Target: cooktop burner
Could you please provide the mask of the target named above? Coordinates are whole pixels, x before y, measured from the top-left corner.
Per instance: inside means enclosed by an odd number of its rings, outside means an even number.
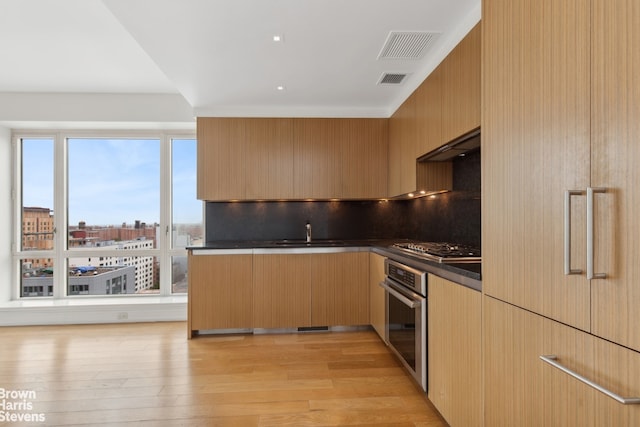
[[[442,263],[477,263],[481,262],[481,258],[480,249],[467,245],[463,245],[444,242],[429,242],[407,243],[395,243],[393,247],[399,249],[412,255]]]

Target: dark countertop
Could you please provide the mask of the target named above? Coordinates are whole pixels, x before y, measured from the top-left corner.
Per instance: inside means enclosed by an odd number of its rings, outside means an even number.
[[[261,249],[278,248],[294,248],[317,247],[359,247],[388,246],[398,241],[397,239],[391,240],[369,239],[359,240],[329,239],[313,239],[311,243],[307,243],[304,239],[283,239],[281,240],[248,240],[236,241],[232,240],[210,241],[206,242],[201,246],[193,246],[186,248],[192,250],[225,249],[252,249],[257,248]]]
[[[324,239],[314,240],[309,244],[302,240],[283,239],[284,240],[250,241],[246,240],[240,241],[212,241],[206,242],[201,246],[193,246],[186,248],[195,252],[201,250],[250,249],[324,248],[332,248],[367,247],[373,252],[428,272],[479,291],[481,290],[481,263],[465,263],[449,264],[430,261],[415,257],[393,248],[391,244],[396,243],[402,239],[370,239],[358,240]]]

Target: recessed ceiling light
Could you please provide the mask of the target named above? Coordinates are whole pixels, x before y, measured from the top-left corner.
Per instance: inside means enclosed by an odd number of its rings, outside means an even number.
[[[279,42],[283,41],[283,36],[281,35],[273,35],[273,41],[275,42]]]
[[[279,91],[284,91],[285,89],[285,87],[281,85],[280,85],[275,88]]]

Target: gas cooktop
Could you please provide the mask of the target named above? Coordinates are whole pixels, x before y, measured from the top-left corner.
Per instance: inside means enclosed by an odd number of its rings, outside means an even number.
[[[472,246],[443,242],[425,242],[411,243],[403,242],[394,244],[393,243],[392,247],[400,250],[414,256],[441,263],[477,263],[481,262],[481,258],[480,249]]]

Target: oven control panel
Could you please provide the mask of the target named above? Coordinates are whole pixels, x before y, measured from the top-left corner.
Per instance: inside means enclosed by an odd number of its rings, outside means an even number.
[[[427,275],[426,272],[418,270],[414,268],[386,258],[385,263],[385,272],[387,277],[421,294],[426,296],[426,279]]]

